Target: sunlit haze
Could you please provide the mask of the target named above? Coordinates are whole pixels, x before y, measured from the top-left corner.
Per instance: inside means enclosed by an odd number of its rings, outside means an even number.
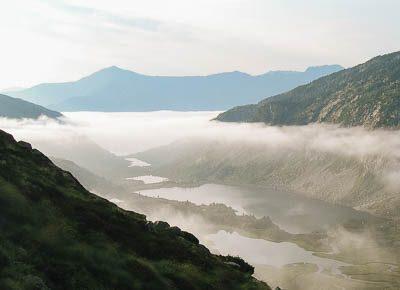
[[[362,62],[376,55],[397,50],[400,46],[400,21],[398,16],[400,2],[396,0],[328,0],[324,1],[310,0],[219,0],[215,1],[175,0],[170,1],[154,0],[144,1],[118,0],[114,1],[74,0],[14,0],[2,5],[0,12],[0,35],[2,42],[0,58],[0,89],[31,86],[43,82],[68,81],[77,79],[102,68],[113,65],[151,75],[203,75],[217,72],[238,70],[253,74],[259,74],[271,70],[303,70],[309,66],[335,63],[348,67]]]

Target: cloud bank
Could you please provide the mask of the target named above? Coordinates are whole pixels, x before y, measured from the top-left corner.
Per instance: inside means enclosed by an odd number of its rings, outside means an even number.
[[[46,151],[43,144],[49,143],[65,145],[69,142],[75,146],[83,139],[90,139],[105,149],[118,155],[125,155],[147,150],[156,147],[169,144],[177,140],[198,138],[200,140],[247,146],[257,146],[257,150],[288,150],[295,151],[313,150],[317,152],[338,154],[345,156],[357,158],[362,161],[368,158],[372,158],[385,164],[386,171],[382,173],[384,181],[392,192],[400,189],[400,183],[397,179],[400,175],[400,131],[375,130],[371,131],[360,127],[350,128],[343,128],[333,125],[325,125],[317,124],[305,126],[274,127],[261,124],[247,124],[225,123],[210,121],[220,112],[185,112],[157,111],[159,112],[117,113],[84,112],[64,113],[66,117],[62,123],[46,118],[41,118],[37,120],[16,120],[0,118],[0,128],[13,134],[16,139],[30,142],[40,150]]]
[[[43,117],[37,120],[26,119],[18,120],[0,118],[0,128],[11,133],[18,139],[23,139],[34,144],[36,140],[61,140],[79,136],[85,136],[106,149],[118,155],[129,154],[168,144],[183,138],[203,138],[207,140],[265,146],[267,148],[274,148],[294,150],[301,150],[306,149],[339,154],[361,158],[379,155],[397,160],[400,156],[400,131],[376,130],[367,130],[361,127],[343,128],[333,125],[325,125],[317,124],[302,126],[275,127],[257,123],[253,124],[222,123],[210,120],[220,112],[185,112],[157,111],[159,112],[117,113],[85,112],[63,113],[66,117],[62,123]]]

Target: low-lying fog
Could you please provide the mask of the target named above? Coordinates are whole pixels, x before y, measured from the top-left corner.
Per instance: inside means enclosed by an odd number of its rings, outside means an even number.
[[[247,124],[223,123],[210,120],[217,116],[219,112],[182,112],[160,111],[158,112],[108,113],[96,112],[82,112],[64,113],[63,123],[45,118],[37,120],[13,120],[0,118],[0,128],[14,135],[16,139],[30,142],[45,153],[52,154],[46,145],[50,143],[57,144],[62,147],[69,143],[74,144],[74,148],[87,138],[93,141],[105,149],[118,155],[125,155],[134,153],[167,144],[180,139],[200,138],[219,141],[263,146],[267,150],[273,150],[287,149],[296,151],[305,149],[338,154],[362,159],[372,156],[380,156],[391,159],[391,163],[383,177],[385,182],[391,189],[396,191],[400,189],[400,131],[370,130],[362,128],[342,128],[332,125],[317,125],[278,127],[267,126],[263,124]]]
[[[0,128],[11,133],[19,139],[32,140],[39,140],[64,139],[76,136],[86,136],[109,151],[122,155],[138,152],[169,143],[182,138],[200,137],[263,144],[269,147],[284,147],[294,149],[305,147],[323,151],[340,153],[353,156],[364,156],[372,154],[384,154],[396,158],[400,157],[400,136],[399,131],[376,130],[372,131],[361,128],[342,128],[332,125],[317,125],[277,127],[267,126],[263,124],[246,124],[210,122],[220,112],[185,112],[159,111],[155,112],[103,113],[99,112],[70,112],[64,113],[63,124],[47,118],[36,120],[26,119],[20,120],[0,118]]]

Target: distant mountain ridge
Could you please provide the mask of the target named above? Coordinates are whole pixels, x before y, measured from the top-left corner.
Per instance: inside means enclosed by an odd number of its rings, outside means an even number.
[[[309,84],[298,87],[288,92],[264,100],[256,104],[236,107],[219,115],[216,120],[227,122],[262,122],[272,125],[303,125],[311,123],[334,123],[346,126],[363,126],[371,128],[398,128],[400,124],[400,52],[397,52],[376,57],[363,64],[320,78]]]
[[[36,119],[41,116],[45,116],[51,118],[57,118],[62,116],[62,114],[58,112],[50,110],[38,105],[16,98],[14,98],[4,95],[0,94],[0,117],[14,118],[16,119],[27,118]]]
[[[238,71],[222,73],[205,76],[185,76],[181,77],[169,76],[148,76],[113,66],[101,70],[79,80],[72,82],[48,84],[42,84],[10,94],[60,111],[143,111],[166,110],[224,110],[234,106],[245,104],[251,102],[257,102],[266,97],[287,91],[299,85],[305,84],[320,77],[344,69],[338,65],[329,65],[327,66],[311,67],[303,72],[289,71],[273,71],[260,75],[254,76]]]

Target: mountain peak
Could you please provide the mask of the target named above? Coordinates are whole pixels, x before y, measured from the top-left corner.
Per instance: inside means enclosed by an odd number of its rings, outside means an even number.
[[[275,75],[284,74],[303,73],[315,75],[313,76],[318,77],[330,74],[344,69],[345,68],[340,65],[334,64],[335,65],[330,65],[310,66],[304,71],[290,70],[274,70],[268,71],[265,73],[258,76],[261,76]]]
[[[125,70],[117,66],[114,65],[112,66],[107,67],[103,70],[116,71],[118,71]]]
[[[212,75],[207,75],[207,77],[214,76],[243,76],[248,77],[252,76],[248,74],[247,73],[235,70],[236,71],[229,71],[220,73],[210,74]]]
[[[133,72],[125,69],[123,69],[117,66],[113,65],[114,66],[110,66],[102,69],[94,73],[94,74],[102,72],[109,72],[113,73],[124,72]]]
[[[339,71],[344,69],[345,68],[340,65],[336,64],[332,64],[334,65],[329,65],[311,66],[309,67],[304,71],[310,73],[319,72],[317,73],[326,72],[335,71]]]
[[[136,76],[141,75],[137,73],[126,69],[123,69],[117,66],[113,65],[102,69],[95,72],[88,76],[81,79],[82,80],[100,81],[103,82],[108,81],[106,82],[114,81],[120,79],[124,78],[122,77]]]

